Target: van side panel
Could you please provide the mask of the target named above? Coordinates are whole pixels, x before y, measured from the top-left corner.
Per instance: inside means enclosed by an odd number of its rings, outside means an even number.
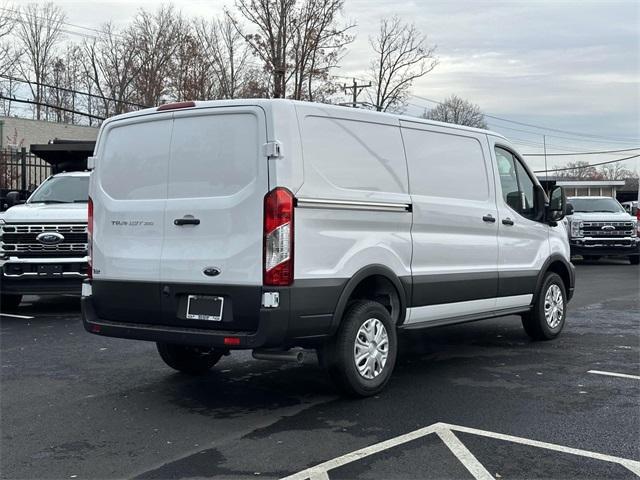
[[[340,285],[364,267],[377,264],[386,265],[399,277],[410,278],[411,240],[410,235],[411,219],[407,172],[399,126],[386,117],[387,123],[370,122],[371,117],[354,110],[340,111],[341,117],[325,115],[324,108],[299,104],[297,108],[304,158],[304,183],[297,193],[298,205],[295,212],[295,278],[307,281],[333,279]],[[381,208],[375,204],[390,204],[390,209]],[[326,306],[327,311],[333,311],[335,304]]]
[[[414,323],[440,318],[442,314],[454,316],[475,314],[490,311],[494,308],[498,284],[497,262],[498,258],[497,222],[498,218],[495,200],[495,190],[490,157],[487,147],[486,138],[483,134],[449,128],[402,121],[402,134],[406,151],[410,178],[410,189],[413,205],[413,222],[412,233],[414,252],[412,261],[413,283],[411,307],[416,307],[405,323]],[[448,307],[430,307],[444,304]]]

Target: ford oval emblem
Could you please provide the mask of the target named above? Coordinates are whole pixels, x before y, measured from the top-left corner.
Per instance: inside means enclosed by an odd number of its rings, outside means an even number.
[[[44,245],[55,245],[60,243],[64,240],[64,236],[62,234],[54,232],[44,232],[39,234],[35,239]]]
[[[207,276],[213,277],[218,275],[222,272],[217,268],[213,267],[208,267],[203,270],[203,273]]]

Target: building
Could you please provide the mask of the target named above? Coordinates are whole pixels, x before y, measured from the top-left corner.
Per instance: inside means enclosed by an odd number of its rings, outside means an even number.
[[[97,127],[93,127],[52,122],[11,117],[4,117],[0,116],[0,150],[9,148],[19,150],[24,146],[28,152],[32,144],[46,144],[53,138],[95,141],[99,130]]]
[[[562,186],[565,192],[568,197],[575,196],[607,196],[616,198],[618,192],[625,184],[625,180],[570,180],[558,179],[554,176],[538,176],[540,182],[547,191],[554,186]]]

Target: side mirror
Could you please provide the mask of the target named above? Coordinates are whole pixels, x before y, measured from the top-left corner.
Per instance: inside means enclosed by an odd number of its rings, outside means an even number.
[[[567,204],[566,197],[563,187],[556,186],[551,191],[549,195],[549,202],[546,208],[546,220],[549,222],[557,222],[563,219],[567,213]],[[574,208],[570,206],[571,210]]]
[[[6,198],[6,202],[7,208],[11,208],[11,207],[20,203],[20,193],[16,191],[12,191],[7,193]]]
[[[571,203],[567,203],[565,209],[565,216],[568,216],[573,214],[574,212],[574,208]]]

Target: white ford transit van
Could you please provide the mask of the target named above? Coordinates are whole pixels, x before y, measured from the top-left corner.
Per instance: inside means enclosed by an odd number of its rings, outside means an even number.
[[[548,197],[509,141],[492,132],[419,119],[334,106],[281,100],[237,100],[177,103],[114,117],[104,122],[99,135],[90,182],[89,217],[91,276],[83,286],[83,319],[86,330],[95,334],[157,342],[161,357],[171,368],[190,373],[205,372],[232,349],[252,349],[257,358],[293,357],[292,347],[314,348],[333,379],[348,394],[364,396],[378,393],[389,379],[397,358],[397,330],[437,326],[513,314],[520,315],[526,332],[534,339],[552,339],[562,331],[575,282],[565,227],[559,222],[566,212],[564,194],[558,187]]]

